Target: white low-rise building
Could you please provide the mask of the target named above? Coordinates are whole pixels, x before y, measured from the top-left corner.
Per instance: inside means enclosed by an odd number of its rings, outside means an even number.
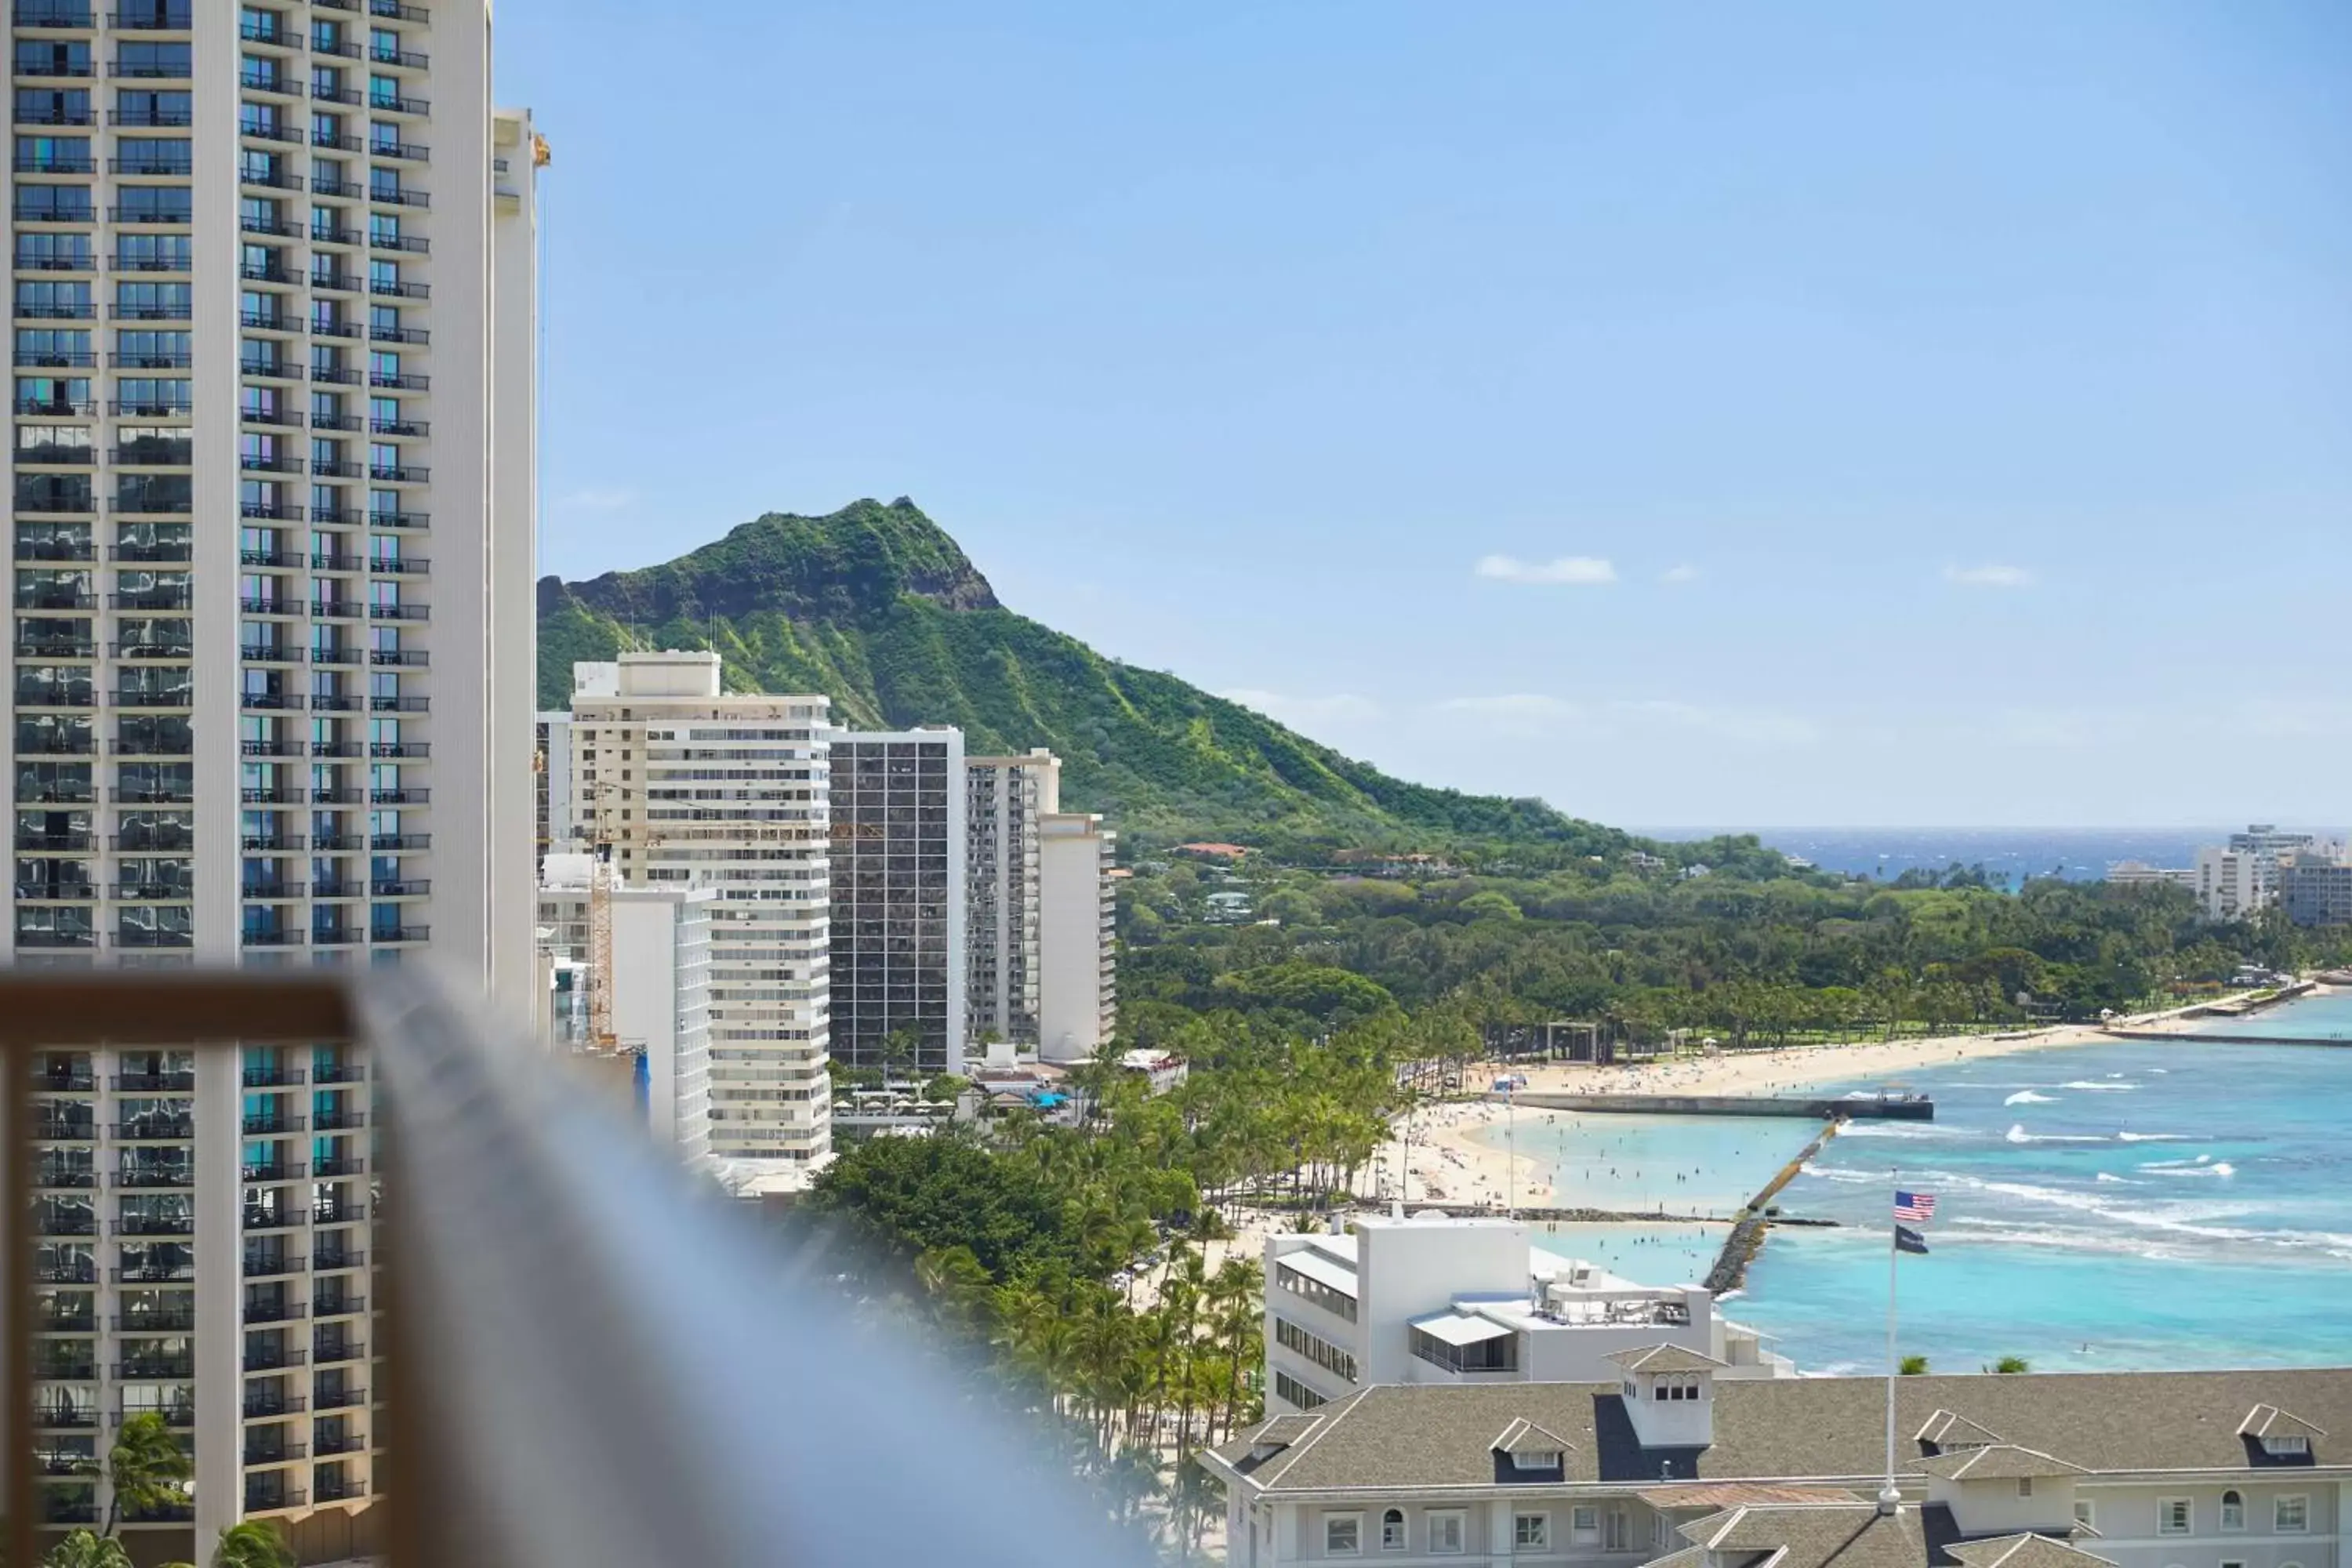
[[[1647,1287],[1536,1246],[1528,1223],[1499,1218],[1392,1215],[1356,1221],[1353,1234],[1278,1234],[1267,1241],[1265,1316],[1266,1408],[1269,1414],[1308,1411],[1372,1384],[1593,1381],[1614,1376],[1613,1352],[1664,1344],[1704,1357],[1727,1379],[1794,1376],[1793,1363],[1764,1349],[1759,1335],[1717,1314],[1711,1292],[1701,1286]]]

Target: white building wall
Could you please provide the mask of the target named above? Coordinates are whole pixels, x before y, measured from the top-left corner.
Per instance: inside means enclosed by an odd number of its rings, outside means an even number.
[[[1040,816],[1040,1057],[1046,1062],[1069,1063],[1090,1059],[1112,1036],[1116,1021],[1112,884],[1108,876],[1115,837],[1094,815],[1056,813]]]
[[[710,918],[717,893],[705,888],[617,889],[613,896],[613,1029],[622,1047],[645,1052],[647,1085],[646,1115],[650,1133],[696,1164],[708,1157],[710,1145],[709,1034]]]

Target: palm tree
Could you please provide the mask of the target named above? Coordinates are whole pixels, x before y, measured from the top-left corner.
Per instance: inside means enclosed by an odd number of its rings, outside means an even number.
[[[211,1560],[211,1568],[295,1568],[297,1558],[286,1542],[268,1524],[250,1521],[232,1526],[223,1532]]]
[[[1901,1358],[1899,1374],[1906,1376],[1927,1374],[1929,1369],[1928,1358],[1923,1355],[1911,1355]]]
[[[193,1462],[160,1412],[147,1411],[127,1416],[109,1454],[108,1468],[112,1486],[104,1535],[112,1537],[124,1510],[148,1514],[184,1500],[184,1484],[193,1477]]]
[[[41,1560],[41,1568],[131,1568],[131,1560],[122,1544],[110,1536],[102,1537],[86,1530],[75,1530],[64,1536]]]

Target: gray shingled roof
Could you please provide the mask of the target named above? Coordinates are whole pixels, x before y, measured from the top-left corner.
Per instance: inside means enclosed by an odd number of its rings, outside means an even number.
[[[1669,1343],[1661,1344],[1615,1352],[1606,1358],[1630,1372],[1673,1373],[1705,1372],[1721,1368],[1728,1363],[1702,1352]]]
[[[1683,1526],[1680,1533],[1701,1548],[1725,1554],[1752,1553],[1770,1560],[1779,1568],[1923,1568],[1927,1549],[1916,1511],[1907,1508],[1892,1516],[1881,1514],[1872,1502],[1837,1504],[1742,1506]]]
[[[1371,1386],[1318,1409],[1314,1435],[1255,1468],[1252,1483],[1285,1492],[1373,1486],[1465,1487],[1496,1485],[1491,1445],[1497,1432],[1523,1418],[1563,1437],[1566,1482],[1624,1481],[1657,1486],[1669,1461],[1674,1480],[1843,1480],[1877,1475],[1883,1464],[1885,1381],[1869,1377],[1717,1381],[1712,1392],[1713,1443],[1705,1448],[1644,1449],[1638,1440],[1616,1384],[1523,1384]],[[2352,1368],[2336,1369],[2082,1374],[1928,1375],[1897,1380],[1899,1429],[1918,1431],[1934,1413],[1946,1410],[2014,1443],[2095,1470],[2244,1468],[2250,1461],[2244,1414],[2258,1404],[2294,1408],[2319,1426],[2352,1431]],[[1214,1451],[1230,1465],[1249,1453],[1248,1435]]]
[[[2021,1534],[1951,1543],[1946,1550],[1968,1568],[2115,1568],[2111,1561],[2039,1534]]]
[[[1928,1474],[1956,1480],[2011,1480],[2020,1479],[2070,1476],[2082,1473],[2084,1468],[2032,1449],[2006,1443],[1970,1447],[1916,1460],[1916,1468]]]

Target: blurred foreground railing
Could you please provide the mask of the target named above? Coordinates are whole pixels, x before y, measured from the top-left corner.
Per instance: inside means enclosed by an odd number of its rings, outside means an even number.
[[[385,1108],[382,1300],[387,1435],[379,1486],[394,1568],[649,1568],[657,1564],[1119,1564],[1146,1559],[1067,1478],[1041,1473],[1021,1432],[993,1423],[890,1323],[866,1321],[811,1275],[819,1260],[782,1257],[730,1201],[697,1184],[520,1044],[496,1049],[425,984],[402,972],[359,977],[96,972],[0,974],[0,1053],[9,1151],[0,1180],[5,1219],[5,1562],[37,1563],[39,1540],[33,1384],[32,1052],[106,1046],[217,1049],[361,1041],[371,1047]],[[215,1396],[197,1420],[236,1420]]]

